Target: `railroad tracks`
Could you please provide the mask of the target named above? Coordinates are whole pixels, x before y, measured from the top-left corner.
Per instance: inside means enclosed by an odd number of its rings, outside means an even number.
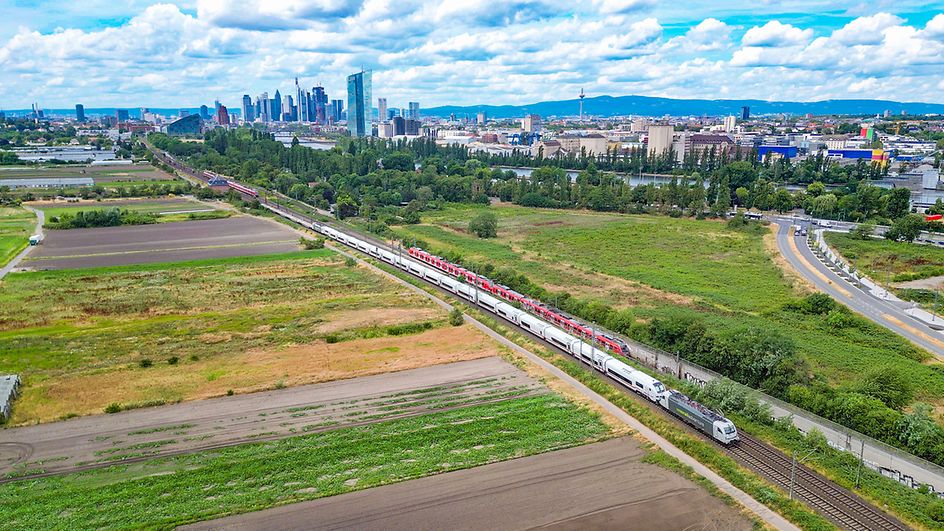
[[[911,529],[898,520],[866,502],[855,494],[835,484],[798,462],[793,487],[794,495],[843,529],[868,531],[885,530],[906,530]],[[764,443],[742,433],[740,444],[727,450],[735,459],[759,472],[773,482],[786,490],[790,488],[792,470],[792,458]]]

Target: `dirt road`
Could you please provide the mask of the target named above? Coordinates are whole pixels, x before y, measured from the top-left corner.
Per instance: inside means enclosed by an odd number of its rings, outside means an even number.
[[[224,529],[229,530],[278,529],[424,530],[455,529],[476,530],[548,528],[561,530],[580,529],[631,529],[635,530],[694,529],[746,530],[752,528],[746,519],[698,486],[669,471],[640,461],[644,454],[633,439],[621,438],[586,446],[548,453],[297,504],[200,523],[183,528],[190,530]]]

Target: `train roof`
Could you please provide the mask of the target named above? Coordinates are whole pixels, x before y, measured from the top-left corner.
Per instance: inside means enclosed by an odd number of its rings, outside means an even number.
[[[676,390],[670,390],[670,394],[677,400],[686,404],[696,410],[708,419],[712,421],[729,421],[726,418],[704,405],[692,399],[686,395]]]

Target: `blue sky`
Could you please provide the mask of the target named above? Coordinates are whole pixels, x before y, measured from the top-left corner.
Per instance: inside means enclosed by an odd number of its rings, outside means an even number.
[[[500,2],[481,0],[199,0],[157,3],[143,0],[92,0],[88,1],[0,0],[0,108],[24,108],[35,101],[47,108],[74,106],[178,107],[210,103],[215,99],[237,107],[240,95],[291,91],[296,75],[306,87],[323,83],[332,98],[345,98],[345,76],[363,67],[374,69],[374,97],[386,97],[391,107],[419,100],[424,107],[446,104],[514,104],[575,97],[582,87],[588,95],[642,95],[687,98],[740,98],[807,101],[835,98],[873,98],[944,103],[944,2],[887,1],[853,2],[794,0],[663,2],[656,0],[504,0]]]

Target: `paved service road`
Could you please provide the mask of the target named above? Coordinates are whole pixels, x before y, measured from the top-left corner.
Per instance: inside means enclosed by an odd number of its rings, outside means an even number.
[[[666,529],[750,529],[750,523],[731,508],[696,485],[667,470],[640,461],[644,453],[633,439],[623,438],[360,491],[196,524],[183,529],[220,529],[237,530],[270,529],[432,530],[449,529],[477,530],[549,528],[558,530],[605,529],[661,530]]]
[[[777,242],[780,252],[795,269],[814,286],[861,315],[907,339],[916,345],[927,350],[938,358],[944,360],[944,336],[921,323],[905,313],[904,309],[910,307],[909,303],[896,303],[879,298],[861,290],[838,275],[821,262],[808,247],[805,237],[794,237],[792,228],[793,220],[773,219],[778,225]]]
[[[36,246],[29,245],[0,269],[0,279],[1,279],[14,269],[27,255],[31,253]],[[37,224],[34,234],[39,235],[41,239],[44,237],[43,227],[45,219],[44,211],[27,207],[23,207],[27,210],[34,212],[37,217]]]

